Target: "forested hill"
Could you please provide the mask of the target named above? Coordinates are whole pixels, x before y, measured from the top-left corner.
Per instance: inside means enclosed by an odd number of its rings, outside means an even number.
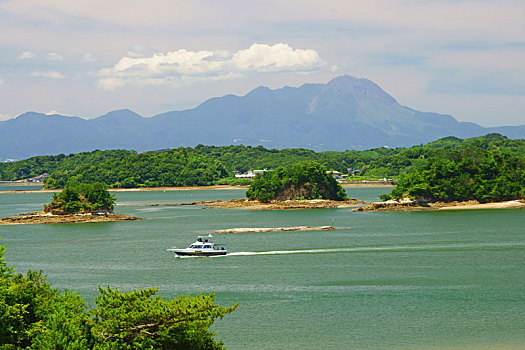
[[[233,170],[244,172],[253,169],[275,169],[280,166],[287,167],[302,161],[316,161],[328,169],[347,173],[348,169],[357,170],[356,174],[365,176],[396,177],[423,163],[425,159],[434,156],[442,149],[455,148],[466,145],[470,145],[491,151],[495,151],[517,156],[521,158],[525,158],[525,139],[512,140],[498,134],[489,134],[481,137],[463,139],[448,137],[423,145],[406,148],[378,148],[364,151],[320,152],[304,149],[267,149],[261,146],[198,146],[194,148],[178,148],[169,150],[141,153],[126,150],[96,151],[65,155],[33,157],[25,160],[9,163],[0,163],[0,180],[9,181],[34,177],[46,173],[50,175],[46,183],[46,187],[57,188],[65,186],[68,181],[87,182],[102,182],[111,187],[137,187],[210,185],[233,179]]]
[[[390,194],[381,196],[385,199],[399,199],[408,197],[420,200],[446,202],[476,200],[480,202],[495,202],[521,199],[525,199],[525,158],[522,152],[519,156],[507,152],[503,152],[499,149],[485,149],[475,145],[465,145],[455,148],[443,148],[434,156],[427,159],[421,164],[400,177],[397,186]]]

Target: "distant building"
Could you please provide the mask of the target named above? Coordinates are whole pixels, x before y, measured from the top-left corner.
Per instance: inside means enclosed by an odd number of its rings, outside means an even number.
[[[254,171],[249,171],[246,173],[240,174],[242,173],[235,174],[235,177],[238,178],[254,178],[256,175],[252,172]]]
[[[335,170],[330,170],[332,171],[327,171],[327,173],[332,175],[335,179],[339,179],[338,180],[343,178],[343,175],[339,172]]]
[[[253,178],[257,176],[257,174],[261,174],[270,170],[266,169],[266,168],[262,170],[251,170],[244,174],[239,172],[236,173],[234,172],[236,178]]]

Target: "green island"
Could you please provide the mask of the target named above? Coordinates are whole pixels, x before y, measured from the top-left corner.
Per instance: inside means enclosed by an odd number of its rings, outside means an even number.
[[[256,177],[246,193],[247,197],[252,200],[257,200],[261,202],[268,202],[272,200],[317,199],[326,199],[340,201],[347,199],[346,192],[330,173],[327,172],[325,167],[316,162],[310,161],[299,163],[287,168],[279,167],[273,171],[266,172]]]
[[[400,199],[406,197],[431,201],[459,201],[476,200],[482,203],[487,202],[521,199],[525,198],[525,158],[498,150],[488,150],[475,145],[467,145],[460,147],[440,150],[436,155],[426,160],[406,174],[401,175],[395,189],[389,194],[383,195],[383,199]]]
[[[44,212],[50,212],[53,214],[60,214],[86,212],[93,212],[104,211],[113,212],[116,197],[108,192],[106,185],[98,182],[90,184],[69,184],[58,194],[54,193],[52,202],[44,206]]]
[[[515,154],[504,148],[488,148],[478,143],[474,143],[440,149],[435,155],[426,159],[417,166],[399,177],[396,187],[390,193],[380,196],[385,201],[354,209],[356,211],[385,211],[434,209],[525,208],[525,158],[523,154]]]
[[[234,171],[243,173],[253,169],[276,169],[280,167],[289,167],[304,161],[315,161],[330,170],[338,171],[345,174],[349,173],[349,180],[396,178],[423,164],[426,159],[440,155],[442,149],[452,149],[468,145],[473,145],[489,151],[497,151],[523,158],[525,154],[525,140],[512,140],[498,134],[490,134],[480,137],[464,139],[448,137],[426,144],[405,148],[379,148],[362,151],[320,152],[304,149],[267,149],[261,146],[199,146],[141,153],[124,150],[93,151],[67,155],[39,156],[20,161],[0,164],[0,181],[14,181],[33,178],[45,173],[49,175],[44,181],[44,186],[51,189],[62,188],[70,181],[81,183],[89,183],[98,182],[105,183],[111,188],[127,188],[181,186],[205,186],[221,184],[235,184],[250,185],[250,179],[239,179],[234,176]]]
[[[305,161],[289,167],[279,167],[274,170],[262,172],[257,175],[246,192],[246,198],[241,199],[195,202],[189,204],[196,205],[201,205],[207,208],[232,209],[266,210],[309,209],[336,208],[344,208],[353,207],[367,202],[347,197],[346,192],[339,183],[325,167],[315,161]]]
[[[47,282],[43,272],[28,271],[25,275],[17,272],[5,262],[5,246],[0,246],[0,344],[3,349],[67,349],[74,350],[97,349],[223,349],[223,342],[214,340],[214,333],[209,330],[214,321],[232,312],[238,306],[224,307],[214,303],[214,292],[208,295],[182,296],[166,300],[157,294],[158,288],[151,288],[129,292],[121,292],[117,288],[99,287],[99,294],[95,299],[93,308],[89,309],[84,299],[74,291],[60,291]]]
[[[118,221],[139,220],[137,217],[126,215],[113,213],[116,197],[108,192],[106,184],[96,182],[91,184],[86,184],[70,183],[59,193],[54,193],[52,200],[49,204],[45,204],[43,212],[39,211],[27,213],[21,215],[10,217],[0,219],[0,225],[25,224],[48,224],[71,223],[106,222]]]

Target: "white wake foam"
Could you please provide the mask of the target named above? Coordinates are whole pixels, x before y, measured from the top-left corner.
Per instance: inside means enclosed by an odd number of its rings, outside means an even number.
[[[396,246],[368,247],[329,248],[325,249],[286,250],[265,251],[253,252],[231,252],[224,256],[241,256],[264,255],[304,254],[340,253],[351,252],[355,252],[359,253],[364,252],[375,252],[414,251],[443,250],[459,250],[487,248],[506,248],[510,247],[523,248],[525,247],[525,243],[519,242],[509,242],[505,243],[473,243],[438,245]]]

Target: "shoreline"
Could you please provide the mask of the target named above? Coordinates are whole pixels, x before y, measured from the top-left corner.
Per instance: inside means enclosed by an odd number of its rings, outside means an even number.
[[[297,200],[273,201],[265,203],[254,200],[244,199],[234,199],[227,201],[218,200],[214,201],[205,201],[188,203],[174,204],[153,204],[149,206],[181,206],[188,205],[203,206],[204,209],[243,209],[257,211],[284,210],[303,209],[315,209],[338,208],[350,208],[369,203],[361,200],[351,199],[344,201],[339,201],[319,199],[309,200]]]
[[[37,211],[4,218],[0,218],[0,225],[21,225],[44,224],[61,224],[84,223],[111,222],[126,221],[144,220],[144,219],[132,216],[120,214],[110,213],[98,214],[90,213],[58,215],[54,215],[41,211]]]
[[[180,191],[203,190],[220,190],[243,189],[247,190],[250,187],[246,185],[212,185],[210,186],[187,186],[165,187],[151,187],[129,188],[109,188],[108,191],[113,192],[137,192],[160,191]],[[0,194],[25,193],[58,193],[63,189],[33,189],[29,190],[0,190]],[[395,186],[387,184],[376,184],[361,183],[357,184],[341,184],[342,187],[358,187],[381,188],[389,187],[394,188]]]
[[[328,231],[345,229],[346,231],[353,228],[349,227],[336,228],[332,226],[317,226],[313,227],[307,226],[293,226],[289,227],[273,227],[251,228],[238,228],[224,229],[212,231],[213,234],[232,234],[255,233],[282,232],[294,232],[315,231]]]
[[[211,186],[188,186],[166,187],[151,187],[129,188],[108,188],[108,191],[113,192],[137,192],[160,191],[178,191],[201,190],[219,190],[242,189],[248,189],[250,186],[232,185],[213,185]],[[58,193],[62,191],[62,189],[40,189],[36,190],[34,189],[32,190],[0,190],[0,194],[5,193]]]
[[[359,212],[385,212],[408,211],[422,211],[431,210],[435,211],[440,210],[463,210],[486,209],[521,209],[525,208],[525,200],[514,200],[498,202],[481,203],[475,200],[459,202],[422,202],[406,200],[398,201],[375,202],[369,205],[353,209],[350,211]]]

